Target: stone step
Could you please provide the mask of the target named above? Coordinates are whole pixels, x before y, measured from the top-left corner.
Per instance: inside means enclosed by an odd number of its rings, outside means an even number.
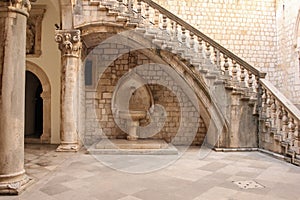
[[[160,47],[163,47],[161,46],[165,43],[163,42],[165,41],[157,39],[153,39],[152,42],[153,43]]]
[[[146,29],[141,27],[137,27],[135,30],[135,32],[141,33],[144,34],[146,33]]]
[[[145,139],[141,139],[133,141],[122,139],[104,139],[99,142],[95,144],[88,149],[88,152],[92,154],[96,154],[117,155],[176,155],[178,154],[178,150],[170,143],[169,144],[162,140]]]
[[[125,17],[119,15],[119,16],[116,17],[116,22],[127,22],[128,19]]]
[[[106,15],[109,16],[118,16],[120,14],[117,12],[109,10]]]

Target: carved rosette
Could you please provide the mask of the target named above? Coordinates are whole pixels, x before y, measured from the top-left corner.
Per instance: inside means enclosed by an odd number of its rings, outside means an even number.
[[[59,48],[62,52],[63,56],[75,57],[79,57],[80,53],[81,47],[80,31],[78,30],[56,30],[55,35],[55,41],[58,43],[59,47]]]

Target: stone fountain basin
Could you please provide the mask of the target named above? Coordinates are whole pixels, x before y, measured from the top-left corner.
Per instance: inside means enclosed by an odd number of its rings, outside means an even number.
[[[145,111],[133,110],[129,110],[131,111],[119,111],[119,117],[125,119],[132,119],[134,121],[138,121],[142,119],[146,118],[147,114],[147,112]]]

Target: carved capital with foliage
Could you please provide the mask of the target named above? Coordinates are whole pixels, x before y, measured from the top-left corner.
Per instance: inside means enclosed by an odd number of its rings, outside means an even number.
[[[34,2],[37,0],[30,0],[32,1],[28,0],[0,0],[0,4],[3,4],[7,6],[11,9],[15,9],[22,10],[28,12],[31,10],[31,1]]]
[[[81,48],[80,30],[56,30],[55,35],[55,41],[58,43],[59,47],[63,54],[63,56],[78,57],[79,57]]]

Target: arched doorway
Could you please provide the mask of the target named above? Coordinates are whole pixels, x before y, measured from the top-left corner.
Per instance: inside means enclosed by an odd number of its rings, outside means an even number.
[[[37,65],[29,61],[26,61],[26,80],[25,109],[25,143],[51,143],[51,89],[49,80],[45,72]]]
[[[41,96],[42,92],[43,92],[42,85],[40,81],[36,75],[29,71],[26,71],[25,93],[25,137],[28,141],[29,137],[31,139],[39,139],[43,133],[43,100]]]

